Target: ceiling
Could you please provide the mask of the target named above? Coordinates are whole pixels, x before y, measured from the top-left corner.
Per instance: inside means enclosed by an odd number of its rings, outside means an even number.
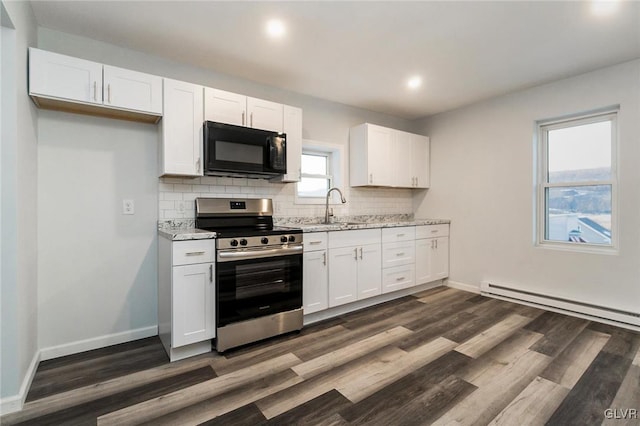
[[[618,2],[616,12],[608,16],[594,16],[589,1],[545,2],[540,1],[494,2],[397,2],[356,2],[300,1],[296,2],[128,1],[32,1],[33,10],[40,26],[98,40],[287,90],[409,119],[424,117],[491,97],[640,57],[640,2]],[[264,33],[265,21],[273,16],[283,20],[288,28],[284,38],[276,40],[267,38]],[[406,81],[413,75],[420,75],[424,82],[418,90],[407,89]]]

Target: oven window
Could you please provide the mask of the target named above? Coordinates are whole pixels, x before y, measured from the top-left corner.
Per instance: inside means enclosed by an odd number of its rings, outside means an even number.
[[[235,292],[237,301],[282,293],[286,293],[289,289],[291,283],[287,280],[288,272],[285,264],[281,261],[274,261],[266,263],[241,265],[236,267],[236,283]]]
[[[256,164],[260,165],[263,164],[263,147],[258,145],[252,145],[216,140],[215,143],[215,161],[225,161],[232,162]]]

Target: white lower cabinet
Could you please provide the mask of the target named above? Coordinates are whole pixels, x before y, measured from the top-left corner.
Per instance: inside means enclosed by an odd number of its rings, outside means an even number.
[[[329,232],[329,307],[334,307],[381,294],[382,279],[381,274],[381,238],[380,229],[369,229],[365,230],[357,230]],[[362,244],[355,245],[356,241]]]
[[[303,269],[303,304],[304,314],[309,314],[323,310],[328,309],[328,269],[327,246],[327,232],[322,233],[313,233],[305,235],[304,240]]]
[[[215,250],[214,239],[181,241],[171,241],[165,238],[159,238],[158,315],[158,332],[164,347],[172,361],[211,351],[211,339],[216,336],[215,319],[215,265],[214,260]]]
[[[449,225],[445,224],[443,225],[428,225],[416,227],[416,235],[415,248],[416,260],[415,277],[416,284],[420,284],[442,279],[447,278],[449,274]]]

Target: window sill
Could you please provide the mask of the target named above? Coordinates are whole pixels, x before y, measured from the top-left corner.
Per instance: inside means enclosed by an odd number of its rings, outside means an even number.
[[[619,251],[617,247],[613,246],[605,246],[590,244],[567,243],[559,242],[548,242],[538,242],[535,246],[539,248],[560,251],[589,254],[612,255],[619,255]]]

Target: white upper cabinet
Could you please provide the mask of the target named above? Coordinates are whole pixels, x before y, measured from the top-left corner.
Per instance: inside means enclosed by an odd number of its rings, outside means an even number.
[[[209,88],[205,88],[205,120],[272,131],[283,132],[283,105],[278,103],[267,101],[217,89]]]
[[[411,158],[412,182],[412,187],[421,188],[428,188],[430,184],[430,142],[429,137],[421,135],[411,134]]]
[[[302,133],[302,109],[286,105],[283,105],[283,130],[286,135],[286,150],[287,174],[275,177],[272,181],[285,182],[298,182],[301,178]]]
[[[94,62],[29,47],[29,93],[38,107],[87,114],[138,121],[157,122],[162,114],[162,77],[152,75],[110,66]]]
[[[102,64],[68,56],[45,51],[29,47],[29,89],[30,95],[38,95],[94,104],[102,104],[103,100],[102,80]]]
[[[203,87],[195,84],[168,79],[164,79],[164,117],[160,124],[162,137],[160,151],[160,176],[168,175],[189,176],[202,176],[202,153],[203,145],[202,141],[203,133],[202,129],[203,123]]]
[[[103,81],[104,93],[103,100],[104,104],[114,107],[132,110],[148,112],[161,115],[163,110],[162,93],[162,78],[157,76],[106,65],[103,66]]]
[[[243,95],[207,87],[205,90],[205,120],[241,126],[247,126],[246,115],[246,107],[247,97]]]
[[[283,132],[283,105],[278,103],[273,102],[250,97],[247,98],[248,127],[279,132]]]
[[[429,137],[417,135],[376,125],[366,123],[350,129],[350,176],[351,186],[378,186],[412,188],[427,188],[429,184]]]
[[[351,186],[393,186],[392,177],[392,171],[390,167],[393,139],[392,129],[386,128],[379,126],[367,123],[350,129],[350,176]]]

